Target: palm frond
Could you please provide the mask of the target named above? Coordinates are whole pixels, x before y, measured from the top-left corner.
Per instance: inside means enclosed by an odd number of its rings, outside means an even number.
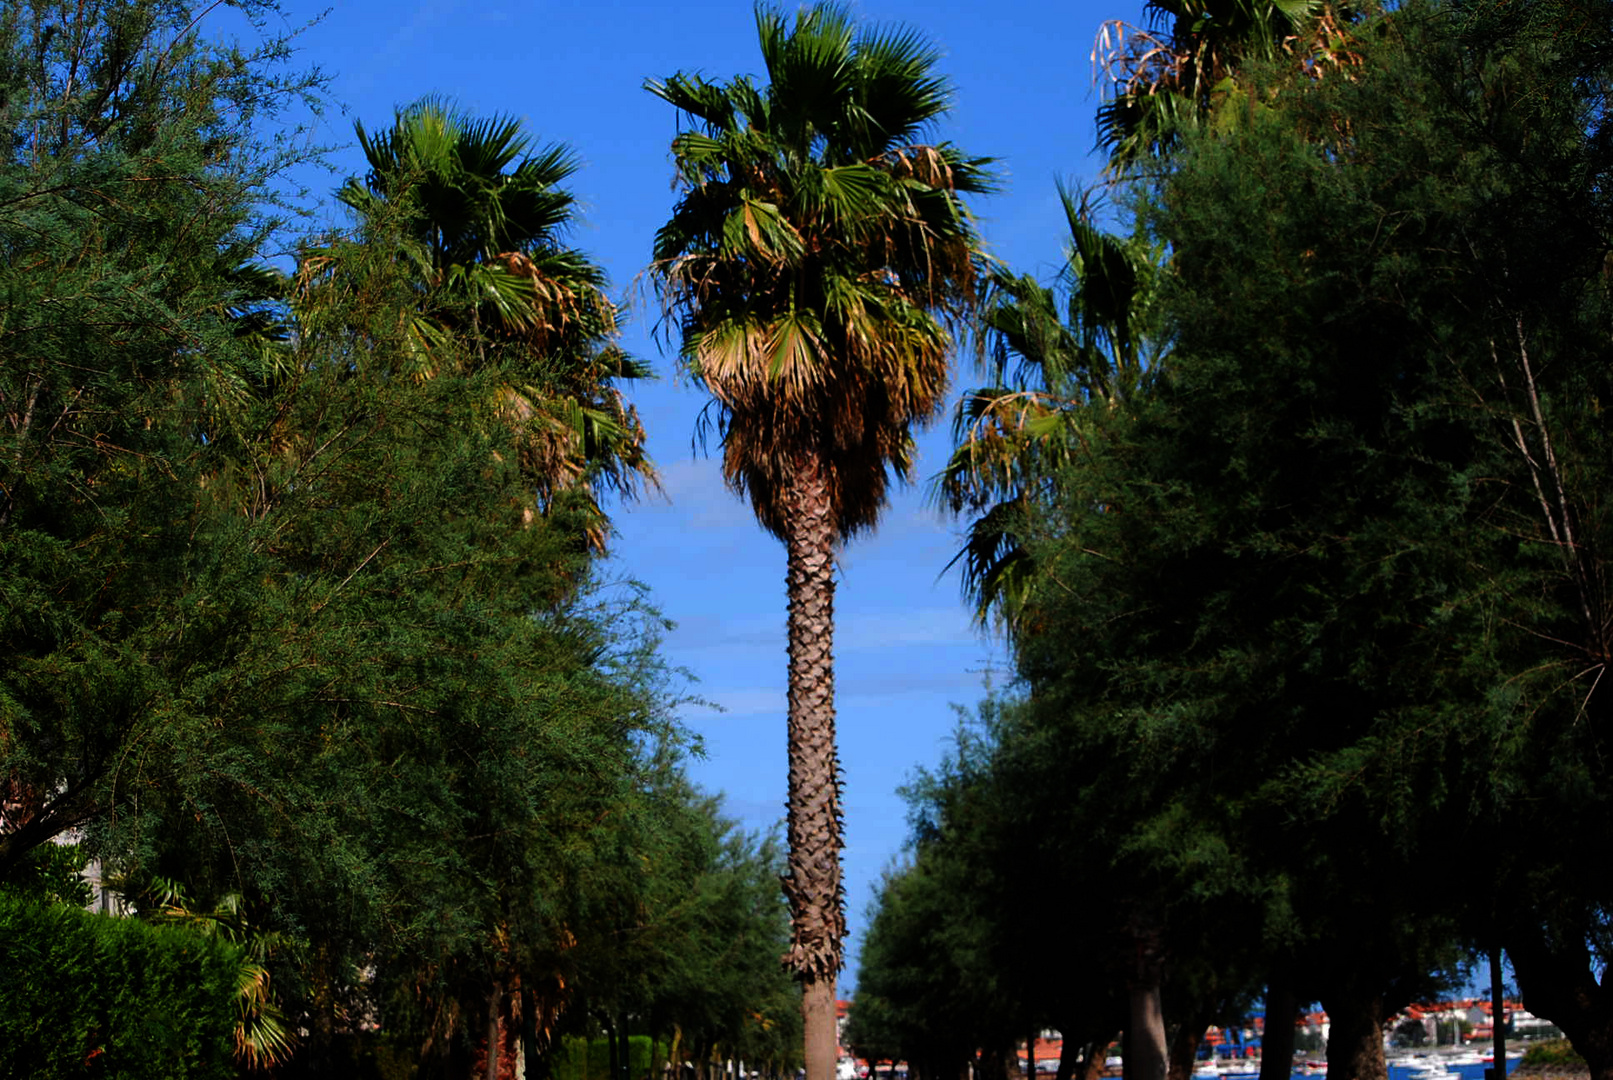
[[[980,242],[960,195],[989,188],[988,161],[917,141],[924,127],[947,107],[951,91],[934,69],[938,54],[920,35],[906,29],[860,29],[845,6],[818,3],[789,17],[771,6],[757,6],[756,22],[768,83],[741,78],[720,84],[682,73],[646,86],[700,124],[672,140],[682,190],[671,217],[656,235],[651,273],[664,308],[659,332],[677,335],[683,364],[714,396],[713,420],[729,484],[752,500],[763,526],[780,533],[793,462],[803,453],[819,454],[828,470],[839,531],[844,537],[873,524],[890,479],[907,478],[913,462],[910,426],[930,421],[940,410],[954,323],[976,302]]]

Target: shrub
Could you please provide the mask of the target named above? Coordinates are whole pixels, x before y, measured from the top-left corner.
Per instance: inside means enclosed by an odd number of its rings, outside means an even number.
[[[605,1039],[589,1039],[568,1035],[557,1049],[551,1062],[551,1080],[609,1080],[609,1042]],[[629,1036],[628,1076],[632,1080],[636,1080],[650,1073],[651,1055],[651,1039],[647,1036]]]
[[[115,1076],[123,1080],[187,1080],[234,1075],[231,1034],[237,1019],[235,995],[242,959],[232,946],[182,928],[151,926],[135,920],[96,915],[66,905],[43,905],[0,894],[0,1006],[0,1078],[65,1078]]]
[[[1559,1067],[1568,1066],[1586,1068],[1584,1060],[1575,1050],[1568,1039],[1554,1039],[1533,1044],[1526,1051],[1521,1063],[1521,1067]]]

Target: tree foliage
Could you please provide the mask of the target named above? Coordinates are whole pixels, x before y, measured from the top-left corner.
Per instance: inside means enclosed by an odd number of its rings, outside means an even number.
[[[971,860],[983,880],[1009,880],[1013,835],[1074,889],[1102,890],[1121,905],[1108,919],[1075,919],[1093,950],[1118,923],[1162,959],[1169,1023],[1191,1033],[1217,1001],[1281,987],[1289,1004],[1320,997],[1334,1020],[1330,1067],[1346,1076],[1382,1075],[1380,1022],[1460,969],[1459,942],[1508,943],[1531,1007],[1577,1021],[1592,1064],[1608,1038],[1595,1018],[1603,875],[1567,851],[1602,832],[1596,717],[1600,655],[1601,410],[1606,345],[1605,12],[1545,3],[1402,5],[1388,12],[1311,13],[1326,40],[1296,34],[1227,44],[1195,38],[1245,24],[1204,11],[1130,57],[1141,72],[1121,89],[1161,97],[1192,81],[1195,122],[1126,129],[1159,154],[1135,190],[1143,234],[1168,254],[1152,309],[1171,358],[1147,392],[1104,414],[1060,460],[1017,457],[1042,496],[1014,520],[1027,598],[1014,636],[1024,718],[970,776],[951,777],[928,795],[938,826],[919,841]],[[1512,838],[1479,896],[1451,897],[1442,852],[1489,849],[1499,835]],[[998,932],[1055,933],[1035,897],[987,901]],[[1003,843],[973,843],[987,828],[1001,828]]]

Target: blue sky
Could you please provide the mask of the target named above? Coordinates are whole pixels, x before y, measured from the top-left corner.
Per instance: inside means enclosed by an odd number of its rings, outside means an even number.
[[[726,794],[728,813],[761,830],[782,820],[785,791],[784,553],[755,523],[749,508],[724,490],[715,461],[692,453],[691,438],[703,399],[652,341],[653,301],[635,290],[654,235],[674,204],[668,143],[676,130],[674,111],[642,89],[643,80],[687,70],[718,78],[761,73],[750,0],[595,3],[341,0],[299,37],[300,59],[328,71],[336,104],[316,135],[340,148],[331,158],[338,175],[307,180],[321,194],[364,167],[351,132],[355,118],[373,130],[389,123],[394,109],[427,94],[446,95],[473,113],[512,113],[541,141],[567,142],[583,162],[572,184],[584,216],[571,240],[601,263],[633,312],[623,344],[652,363],[660,377],[629,391],[647,427],[667,495],[616,510],[613,574],[642,581],[675,628],[665,643],[668,657],[700,680],[694,691],[723,709],[686,709],[683,720],[704,740],[705,756],[690,767],[698,784]],[[901,855],[907,813],[895,790],[919,768],[934,765],[947,750],[960,706],[977,701],[987,670],[1007,664],[1001,647],[971,629],[955,575],[942,572],[958,545],[957,526],[926,506],[921,489],[897,493],[878,531],[844,551],[837,597],[838,728],[846,786],[846,881],[853,950],[881,870]],[[860,0],[851,9],[867,22],[906,22],[935,41],[956,91],[955,109],[937,134],[973,154],[999,158],[1003,191],[973,206],[993,254],[1021,272],[1050,276],[1061,258],[1062,217],[1053,182],[1094,180],[1092,43],[1104,19],[1136,19],[1140,0],[982,3]],[[950,433],[945,420],[921,437],[920,474],[928,478],[944,463]],[[319,17],[327,0],[284,0],[287,30]],[[953,401],[972,376],[967,357],[954,364]],[[848,990],[856,977],[853,954],[841,985]]]

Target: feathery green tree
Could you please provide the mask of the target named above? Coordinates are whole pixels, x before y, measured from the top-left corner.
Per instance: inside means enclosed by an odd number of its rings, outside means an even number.
[[[253,263],[275,223],[266,213],[274,175],[300,157],[295,132],[267,146],[262,133],[283,108],[315,100],[319,77],[287,71],[287,42],[271,35],[248,47],[207,40],[197,5],[136,2],[114,5],[26,4],[0,12],[0,119],[8,144],[0,170],[0,548],[0,879],[42,843],[106,814],[120,776],[153,753],[167,731],[212,719],[195,711],[186,686],[197,666],[224,662],[197,628],[205,620],[209,561],[220,552],[197,543],[218,521],[207,484],[232,451],[245,407],[275,373],[282,354],[262,345],[273,324],[263,288],[272,276]],[[252,1],[240,8],[260,28],[277,14],[273,4]]]

